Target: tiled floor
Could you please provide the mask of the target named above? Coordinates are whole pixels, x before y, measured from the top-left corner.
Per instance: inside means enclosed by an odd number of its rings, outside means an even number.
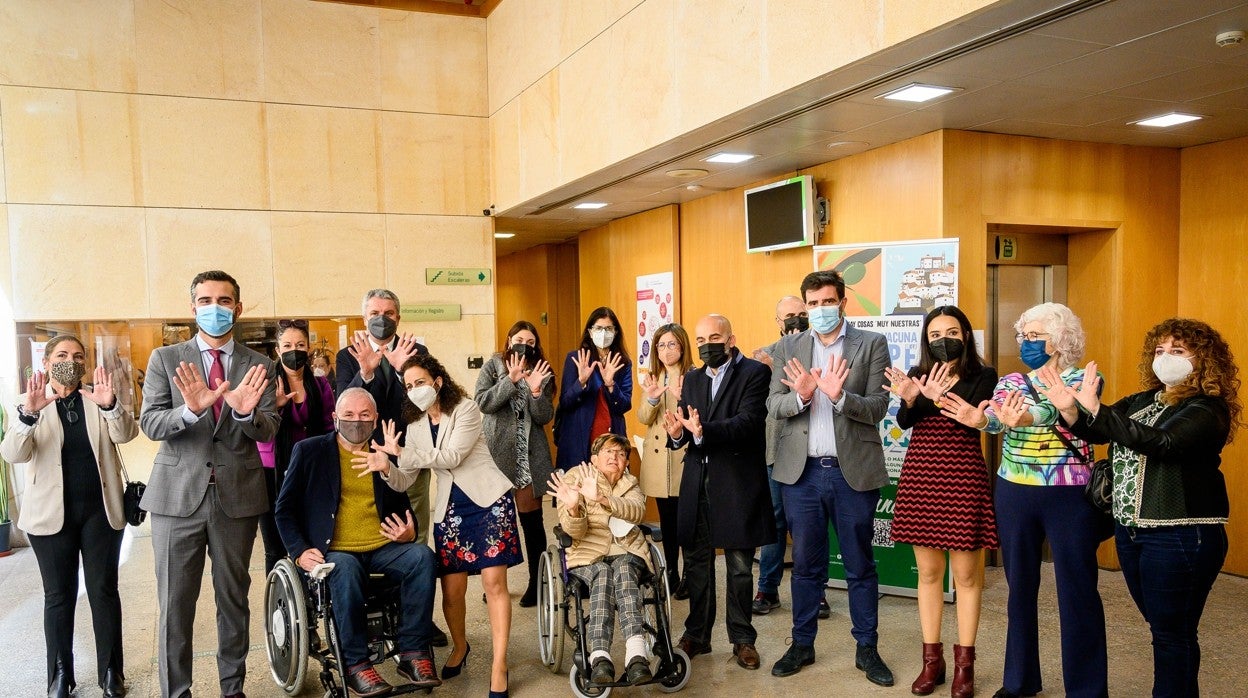
[[[693,659],[693,675],[683,694],[703,696],[817,695],[822,696],[906,695],[920,667],[920,638],[913,599],[884,596],[880,602],[881,654],[898,676],[895,688],[872,686],[855,667],[844,591],[828,591],[833,617],[820,623],[816,664],[785,680],[770,677],[769,667],[785,650],[790,624],[787,573],[781,595],[784,607],[756,620],[763,671],[745,672],[734,664],[720,618],[713,641],[714,653]],[[40,579],[32,552],[24,547],[0,562],[0,642],[6,656],[0,675],[0,698],[42,695],[46,684]],[[147,527],[128,529],[121,571],[126,665],[131,697],[157,696],[156,595],[149,531]],[[1214,587],[1203,619],[1202,687],[1206,696],[1242,695],[1243,680],[1248,674],[1248,644],[1243,637],[1248,624],[1248,580],[1223,574]],[[1102,571],[1100,586],[1107,612],[1111,693],[1116,696],[1146,696],[1151,690],[1151,653],[1148,631],[1117,572]],[[512,696],[570,695],[567,673],[552,675],[537,662],[535,611],[514,606],[510,656]],[[980,696],[991,696],[1001,683],[1007,589],[1000,568],[988,569],[978,643],[977,683]],[[478,578],[469,583],[468,631],[474,650],[464,674],[435,691],[435,695],[484,695],[488,689],[489,632]],[[246,691],[252,698],[283,695],[269,677],[264,647],[262,557],[258,540],[252,566],[252,632]],[[1063,695],[1057,613],[1051,566],[1045,565],[1040,606],[1042,661],[1048,696]],[[217,695],[214,616],[210,580],[205,576],[196,627],[195,694],[202,697]],[[80,696],[98,696],[88,603],[80,596],[77,618],[76,660]],[[517,599],[527,580],[524,566],[513,568],[509,586]],[[945,644],[954,642],[954,607],[945,610]],[[318,696],[322,693],[310,671],[301,695]],[[617,689],[616,695],[659,695],[657,688]],[[686,612],[685,602],[673,602],[677,637]],[[945,684],[934,695],[949,695]],[[442,628],[440,609],[434,614]],[[446,651],[439,650],[439,667]]]

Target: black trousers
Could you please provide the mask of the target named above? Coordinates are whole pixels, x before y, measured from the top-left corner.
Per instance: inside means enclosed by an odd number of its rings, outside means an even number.
[[[700,643],[709,644],[716,614],[715,565],[715,549],[711,543],[708,511],[710,507],[704,480],[700,488],[693,543],[685,548],[685,572],[687,588],[690,594],[689,613],[685,626],[685,634]],[[724,549],[727,575],[725,592],[726,620],[729,641],[733,643],[755,644],[757,634],[752,624],[753,575],[752,567],[755,548],[742,549]]]
[[[89,504],[75,503],[68,507],[61,532],[50,535],[28,535],[38,563],[44,589],[44,625],[49,683],[59,661],[69,677],[74,678],[73,644],[75,611],[79,587],[79,561],[80,557],[92,616],[97,658],[97,678],[101,683],[107,668],[123,675],[121,602],[118,591],[118,570],[120,550],[124,532],[113,529],[109,523],[102,502],[96,501]]]
[[[276,495],[277,495],[276,474],[274,468],[264,468],[264,472],[269,503],[269,510],[259,516],[259,529],[264,547],[265,555],[265,575],[272,571],[278,561],[287,556],[287,552],[285,548],[274,518]]]
[[[656,497],[655,500],[658,511],[661,531],[663,538],[662,546],[666,565],[671,580],[673,584],[672,591],[675,592],[675,583],[680,579],[679,568],[679,559],[680,549],[678,537],[678,513],[679,497]]]

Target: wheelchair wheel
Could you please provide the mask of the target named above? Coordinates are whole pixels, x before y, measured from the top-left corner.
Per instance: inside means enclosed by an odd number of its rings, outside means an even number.
[[[266,651],[273,680],[288,695],[296,695],[302,687],[308,659],[308,615],[305,592],[295,565],[288,559],[281,559],[267,577],[264,607],[265,611]]]
[[[581,675],[579,667],[577,662],[573,662],[569,674],[569,681],[573,694],[579,698],[605,698],[611,694],[611,687],[602,687],[591,684],[588,677]]]
[[[539,652],[542,663],[550,672],[557,674],[562,672],[565,636],[563,615],[561,607],[564,602],[564,589],[560,572],[556,566],[559,553],[557,548],[552,546],[540,556],[538,568],[538,594],[537,617]]]
[[[689,658],[685,652],[678,648],[673,648],[673,663],[671,676],[659,683],[660,690],[666,693],[672,693],[680,691],[688,684],[691,675]]]

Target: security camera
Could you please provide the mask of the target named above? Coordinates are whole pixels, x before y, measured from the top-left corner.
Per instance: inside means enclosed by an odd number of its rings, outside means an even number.
[[[1237,45],[1243,43],[1245,39],[1245,31],[1233,30],[1217,34],[1215,38],[1215,43],[1220,47],[1224,47]]]
[[[495,206],[492,205],[487,208],[483,209],[482,214],[487,217],[494,215],[495,210]]]

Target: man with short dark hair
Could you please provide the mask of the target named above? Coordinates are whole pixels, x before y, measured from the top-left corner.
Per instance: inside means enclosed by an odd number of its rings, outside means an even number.
[[[675,450],[687,443],[678,510],[678,534],[684,548],[686,577],[690,596],[685,632],[677,644],[690,658],[711,651],[710,640],[715,618],[715,548],[723,549],[726,565],[726,624],[735,659],[742,668],[756,670],[761,664],[755,644],[758,636],[751,619],[752,563],[755,548],[774,541],[775,525],[767,487],[765,464],[765,424],[768,372],[765,365],[746,357],[738,350],[730,322],[723,315],[707,315],[695,325],[695,340],[703,366],[685,373],[677,411],[664,414],[664,425],[669,435],[669,448]]]
[[[394,690],[370,664],[364,603],[366,582],[370,573],[382,573],[399,585],[400,610],[396,642],[399,653],[398,673],[422,689],[440,685],[430,647],[434,634],[432,618],[435,566],[434,552],[422,542],[417,542],[411,507],[403,491],[410,478],[393,465],[385,453],[368,445],[378,423],[376,402],[369,392],[356,386],[345,390],[335,403],[335,432],[308,438],[295,445],[288,471],[276,504],[275,520],[288,553],[306,573],[327,562],[336,565],[327,577],[348,687],[355,696],[379,696]],[[382,432],[393,439],[393,425],[386,422]]]
[[[249,564],[260,514],[269,508],[257,442],[271,441],[278,427],[273,362],[235,341],[232,327],[242,311],[240,289],[234,278],[221,270],[199,273],[191,282],[191,307],[199,332],[187,342],[154,350],[145,375],[140,423],[143,433],[160,444],[141,505],[150,513],[160,615],[158,630],[160,695],[181,698],[191,696],[193,619],[203,577],[205,553],[212,558],[212,581],[217,612],[217,662],[221,695],[242,696],[249,645]]]
[[[857,642],[855,665],[874,683],[891,687],[895,678],[878,653],[878,577],[872,546],[875,512],[881,488],[889,483],[878,427],[887,412],[889,396],[884,387],[884,371],[891,363],[885,336],[855,328],[844,320],[845,284],[836,271],[818,271],[807,275],[801,284],[810,330],[783,338],[775,350],[767,412],[779,423],[773,477],[779,484],[793,540],[793,643],[771,671],[776,676],[790,676],[814,661],[814,642],[817,631],[818,599],[822,598],[829,564],[828,527],[834,526],[845,569],[853,636]]]

